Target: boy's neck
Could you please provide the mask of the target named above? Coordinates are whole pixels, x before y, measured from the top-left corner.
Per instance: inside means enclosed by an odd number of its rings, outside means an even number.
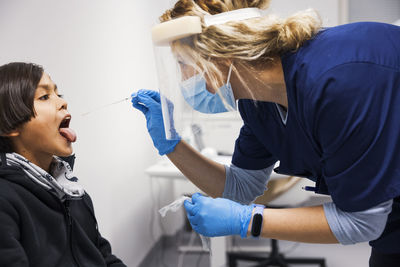
[[[31,162],[44,170],[49,173],[50,171],[50,166],[53,159],[53,156],[51,155],[39,155],[30,153],[30,151],[14,151],[24,157]]]

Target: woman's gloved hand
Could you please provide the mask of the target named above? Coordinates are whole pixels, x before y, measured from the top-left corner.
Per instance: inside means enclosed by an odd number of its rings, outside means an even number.
[[[170,140],[166,139],[163,121],[161,104],[160,100],[160,96],[158,92],[150,90],[141,89],[137,93],[133,93],[131,101],[133,106],[134,107],[139,110],[142,111],[145,116],[147,123],[147,128],[150,135],[152,139],[154,145],[158,150],[160,155],[163,155],[171,153],[180,140]],[[170,109],[173,113],[173,106],[171,102],[171,107]]]
[[[214,199],[209,197],[204,196],[199,193],[195,193],[192,197],[192,201],[185,199],[184,206],[186,210],[188,218],[193,229],[199,234],[210,237],[232,235],[239,235],[243,238],[247,237],[248,224],[249,226],[254,205],[243,205],[227,199],[219,198]]]

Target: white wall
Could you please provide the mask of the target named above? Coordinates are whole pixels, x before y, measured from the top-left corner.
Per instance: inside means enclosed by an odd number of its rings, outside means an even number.
[[[148,135],[142,113],[132,109],[129,103],[123,103],[83,117],[80,114],[95,107],[130,95],[131,92],[140,88],[156,88],[155,69],[150,32],[150,27],[154,24],[167,3],[159,0],[121,0],[117,1],[95,0],[88,1],[74,0],[65,1],[43,0],[34,1],[12,0],[0,0],[0,65],[13,61],[22,61],[33,62],[43,65],[67,99],[72,117],[71,127],[78,133],[78,140],[74,145],[77,158],[75,171],[79,179],[93,198],[100,229],[103,235],[111,241],[114,252],[130,266],[136,266],[146,254],[153,244],[149,228],[151,196],[149,179],[144,175],[144,169],[159,159]],[[155,238],[161,233],[155,227]]]
[[[335,26],[342,23],[341,13],[341,5],[343,0],[295,0],[297,1],[289,0],[272,0],[269,12],[279,15],[283,17],[289,16],[298,11],[304,10],[310,8],[316,9],[319,13],[323,21],[323,26]]]
[[[349,22],[364,21],[376,21],[380,22],[391,23],[395,21],[400,18],[400,0],[378,0],[380,1],[372,0],[349,0]]]

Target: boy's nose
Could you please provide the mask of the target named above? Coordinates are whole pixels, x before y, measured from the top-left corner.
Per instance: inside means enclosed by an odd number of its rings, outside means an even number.
[[[60,101],[60,109],[67,109],[68,105],[65,99],[61,98],[60,99],[61,103]]]

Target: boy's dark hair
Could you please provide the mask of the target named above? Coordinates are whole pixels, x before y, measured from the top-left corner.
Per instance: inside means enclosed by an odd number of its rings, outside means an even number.
[[[11,132],[35,116],[34,105],[34,97],[36,89],[44,72],[43,67],[32,63],[14,62],[0,66],[0,152],[5,153],[13,152],[12,144],[9,138],[2,136]]]

